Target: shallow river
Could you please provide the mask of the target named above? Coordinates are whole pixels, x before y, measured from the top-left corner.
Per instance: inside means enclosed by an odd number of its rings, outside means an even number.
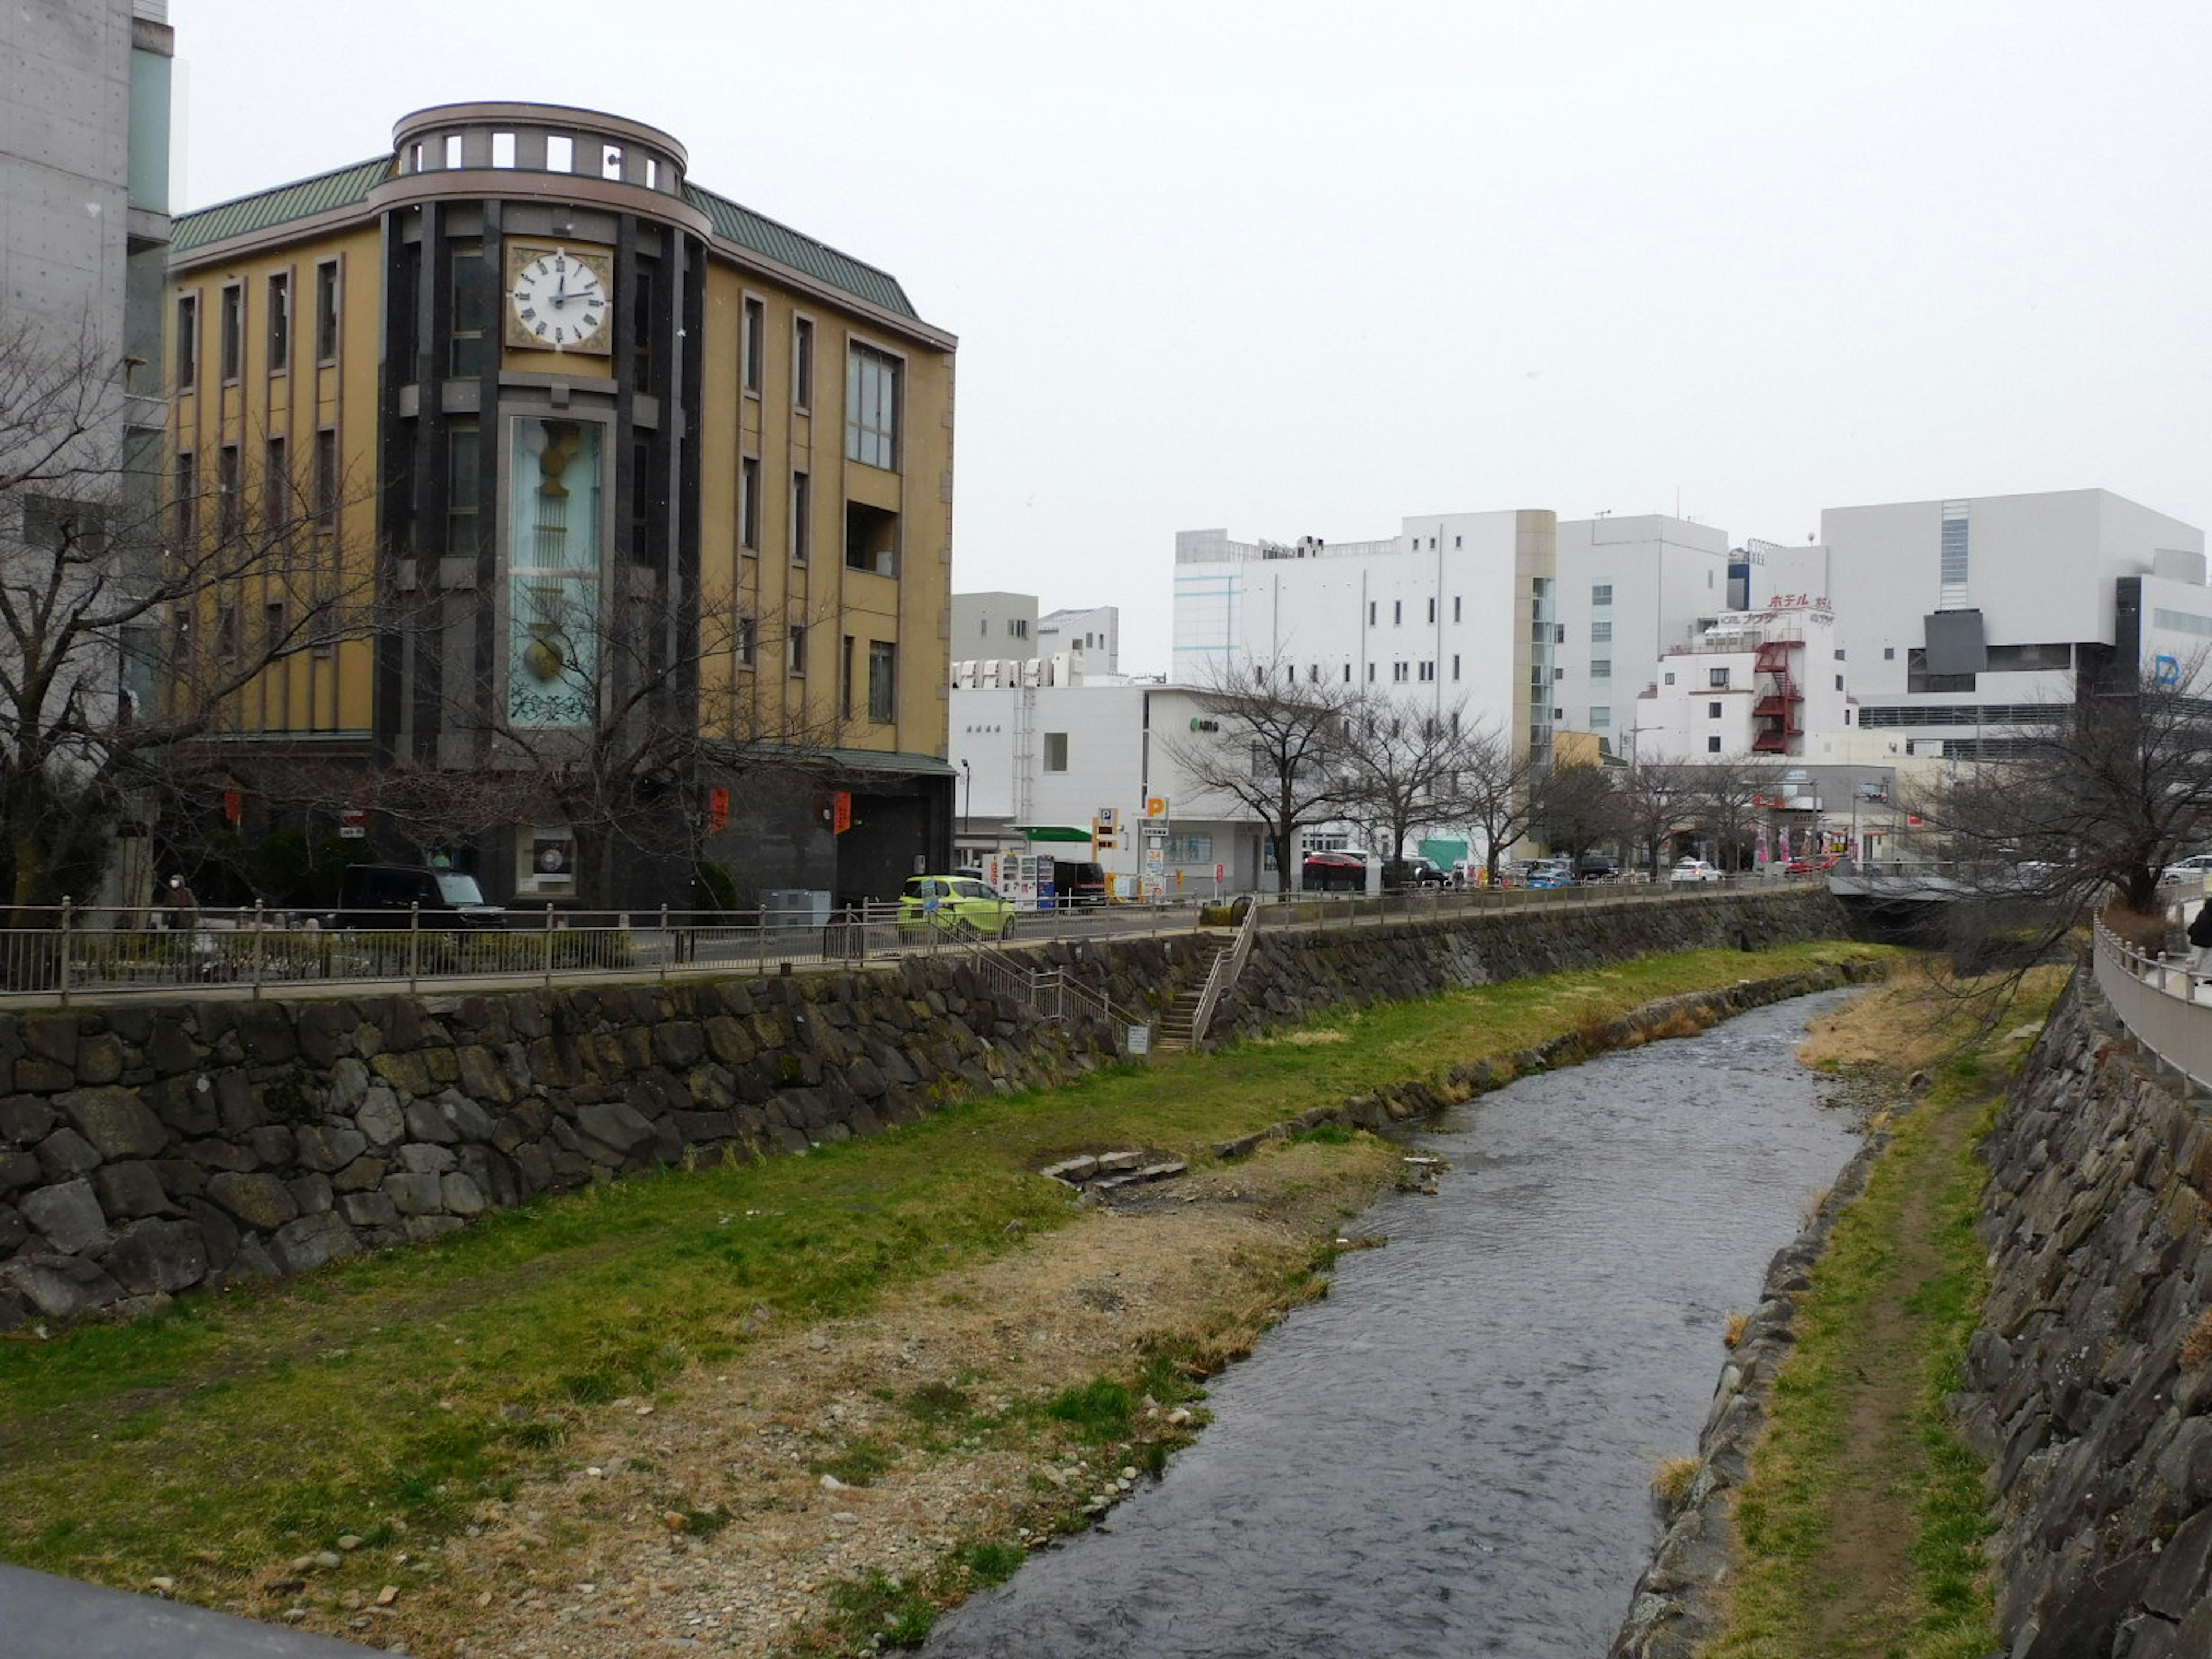
[[[1692,1452],[1725,1352],[1719,1339],[1727,1312],[1754,1305],[1766,1263],[1856,1150],[1856,1139],[1790,1054],[1807,1018],[1841,1000],[1838,992],[1756,1012],[1692,1040],[1665,1042],[1521,1081],[1450,1113],[1413,1147],[1450,1160],[1437,1196],[1394,1196],[1356,1224],[1389,1244],[1342,1258],[1328,1299],[1297,1311],[1212,1388],[1212,1423],[1157,1486],[1115,1510],[1105,1527],[1032,1558],[1008,1584],[947,1616],[926,1651],[937,1656],[1143,1656],[1143,1659],[1504,1655],[1517,1659],[1592,1659],[1605,1653],[1656,1534],[1646,1485],[1659,1459]]]

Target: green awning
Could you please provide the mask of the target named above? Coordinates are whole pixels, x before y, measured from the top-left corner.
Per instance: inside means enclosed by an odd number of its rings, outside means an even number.
[[[1020,834],[1030,842],[1089,842],[1091,838],[1091,830],[1080,827],[1042,825],[1013,825],[1012,830]]]

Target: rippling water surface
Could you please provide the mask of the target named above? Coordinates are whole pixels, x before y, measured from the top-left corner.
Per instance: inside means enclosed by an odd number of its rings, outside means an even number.
[[[1756,1011],[1694,1039],[1660,1043],[1523,1081],[1457,1109],[1416,1146],[1450,1159],[1439,1195],[1392,1197],[1358,1224],[1389,1236],[1389,1248],[1346,1256],[1328,1300],[1297,1311],[1212,1388],[1212,1423],[1157,1486],[1114,1511],[1108,1527],[1033,1557],[1012,1582],[947,1616],[927,1651],[941,1656],[1345,1656],[1508,1655],[1516,1659],[1603,1656],[1656,1534],[1645,1486],[1658,1459],[1692,1451],[1722,1362],[1725,1313],[1753,1305],[1767,1258],[1796,1231],[1808,1199],[1832,1182],[1857,1143],[1790,1054],[1806,1019],[1843,993]]]

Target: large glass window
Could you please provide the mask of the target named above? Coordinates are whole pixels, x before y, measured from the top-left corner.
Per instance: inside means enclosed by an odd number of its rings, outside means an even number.
[[[888,470],[897,470],[901,364],[896,358],[873,348],[854,343],[849,351],[846,415],[848,459]]]
[[[512,422],[507,718],[518,727],[576,726],[590,724],[596,709],[603,463],[601,428],[594,423],[532,416]]]
[[[1970,538],[1970,502],[1964,501],[1944,501],[1942,511],[1938,609],[1963,609],[1968,603]]]

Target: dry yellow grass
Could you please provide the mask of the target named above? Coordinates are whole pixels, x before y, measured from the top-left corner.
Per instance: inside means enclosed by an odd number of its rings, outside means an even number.
[[[1807,1066],[1826,1073],[1868,1070],[1900,1076],[1936,1066],[1970,1042],[2002,985],[2002,976],[1962,980],[1932,964],[1909,968],[1881,986],[1854,998],[1835,1012],[1808,1021],[1796,1057]],[[2019,987],[2019,1000],[2040,1008],[2066,976],[2065,968],[2046,967],[2030,970]],[[2021,1028],[2032,1037],[2040,1025]]]
[[[1724,1346],[1732,1350],[1740,1345],[1747,1324],[1747,1316],[1741,1310],[1731,1310],[1727,1316],[1723,1336]]]

